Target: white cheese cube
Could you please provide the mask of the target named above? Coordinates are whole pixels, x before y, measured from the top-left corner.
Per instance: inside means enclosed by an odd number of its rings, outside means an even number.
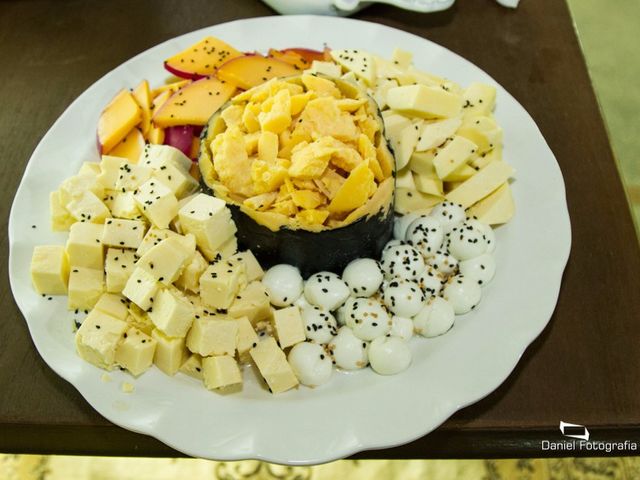
[[[133,303],[130,303],[128,311],[129,315],[128,315],[126,320],[128,324],[140,330],[150,336],[155,327],[153,323],[146,312]]]
[[[85,191],[79,196],[70,201],[66,206],[66,208],[73,217],[79,222],[103,223],[107,217],[111,215],[109,210],[100,198],[90,191]]]
[[[160,290],[154,300],[153,305],[148,314],[155,326],[168,336],[175,337],[184,337],[191,327],[195,314],[195,309],[189,300],[181,295],[179,291],[164,290]]]
[[[193,193],[198,188],[198,182],[191,176],[189,172],[181,169],[172,164],[161,165],[157,170],[154,170],[153,177],[169,188],[178,199],[180,199]]]
[[[154,329],[151,336],[157,341],[154,359],[154,364],[162,371],[166,374],[172,376],[176,374],[187,357],[188,353],[185,347],[185,339],[165,336],[161,331]]]
[[[55,246],[35,246],[33,253],[30,268],[31,277],[34,287],[39,294],[60,295],[66,294],[69,276],[69,265],[64,246]]]
[[[120,293],[124,289],[126,284],[134,269],[137,258],[134,251],[126,249],[108,248],[105,264],[106,280],[106,291],[112,293]]]
[[[119,167],[114,189],[121,192],[134,191],[150,179],[153,171],[152,169],[141,165],[132,164],[124,160]]]
[[[94,309],[100,311],[120,320],[126,320],[128,316],[129,303],[123,296],[111,293],[103,293],[95,305]]]
[[[462,120],[460,116],[447,119],[434,121],[424,121],[415,150],[421,152],[441,146],[448,138],[452,138],[458,129],[462,124]]]
[[[181,242],[175,237],[171,237],[162,241],[157,245],[153,247],[141,257],[136,266],[145,271],[156,280],[166,285],[173,283],[180,275],[185,264],[193,253],[186,250]]]
[[[224,201],[205,194],[199,194],[194,197],[179,210],[178,215],[183,233],[190,233],[195,236],[197,245],[205,257],[210,261],[214,259],[219,248],[235,234],[236,228],[230,213]]]
[[[237,343],[238,325],[236,320],[214,315],[214,316],[195,318],[191,328],[186,338],[186,345],[191,352],[204,356],[217,355],[234,355]]]
[[[253,360],[272,393],[278,393],[283,392],[297,386],[298,381],[286,358],[285,354],[272,337],[269,337],[257,343],[259,344],[250,350],[250,354]]]
[[[154,246],[159,244],[163,240],[170,237],[174,237],[179,235],[169,229],[160,229],[152,226],[147,232],[144,237],[136,252],[136,253],[140,258],[146,253]]]
[[[104,197],[104,188],[97,180],[95,175],[91,174],[84,174],[82,175],[77,175],[67,178],[60,186],[59,190],[61,203],[66,207],[68,203],[77,198],[80,198],[85,192],[89,191],[93,193],[100,199]]]
[[[104,291],[104,273],[102,269],[99,270],[72,265],[69,276],[68,291],[68,309],[73,310],[77,309],[84,310],[92,309],[95,305]]]
[[[69,260],[70,265],[98,269],[102,269],[104,262],[104,249],[101,240],[103,232],[104,226],[98,224],[78,222],[71,226],[69,236],[66,245],[66,250]]]
[[[202,358],[202,366],[204,383],[206,388],[211,390],[225,388],[236,387],[242,385],[242,376],[239,368],[234,358],[228,355],[216,356]]]
[[[152,306],[154,297],[155,297],[160,287],[160,285],[156,278],[143,269],[138,267],[136,267],[129,278],[122,292],[122,294],[143,310],[147,310]]]
[[[97,176],[97,180],[106,190],[117,190],[117,181],[120,174],[120,167],[126,162],[126,158],[104,155],[103,155],[99,164],[99,173]]]
[[[96,162],[86,161],[82,163],[77,175],[90,175],[97,178],[100,173],[100,164]]]
[[[364,51],[352,49],[347,49],[343,50],[331,50],[330,54],[335,62],[345,68],[345,69],[354,73],[356,77],[362,80],[369,86],[374,86],[376,78],[376,63],[372,55]]]
[[[201,275],[207,268],[209,264],[203,256],[197,251],[196,251],[184,268],[179,278],[175,281],[175,285],[181,289],[190,291],[196,293],[198,293],[200,289],[199,283]]]
[[[118,346],[123,339],[125,333],[129,327],[127,323],[97,310],[92,310],[82,323],[75,336],[75,342],[77,351],[80,357],[86,361],[98,367],[109,370],[113,367],[115,359],[116,350]]]
[[[304,327],[299,308],[295,306],[285,308],[276,310],[273,314],[273,322],[280,347],[284,349],[306,340]]]
[[[373,96],[380,109],[383,109],[387,104],[387,94],[390,89],[398,86],[398,81],[391,79],[384,78],[386,79],[379,79]]]
[[[478,83],[472,83],[463,91],[464,113],[465,116],[488,115],[492,112],[495,104],[496,90],[494,86]]]
[[[338,78],[342,75],[342,71],[339,65],[334,64],[336,63],[314,60],[309,70],[312,73],[318,73],[334,78]]]
[[[504,162],[492,162],[483,168],[470,178],[462,183],[457,187],[446,195],[447,200],[461,205],[466,209],[491,193],[513,176],[514,170],[511,166]]]
[[[407,51],[397,48],[395,48],[392,54],[392,58],[391,59],[394,64],[399,68],[405,70],[411,66],[413,57],[411,52]]]
[[[256,347],[259,340],[258,336],[253,326],[247,317],[236,318],[236,320],[238,327],[238,331],[236,347],[240,360],[244,361],[248,360],[248,353],[250,349]]]
[[[393,144],[398,142],[403,131],[411,125],[411,119],[389,110],[384,112],[383,117],[384,129],[385,137]]]
[[[142,219],[143,217],[141,212],[135,200],[133,192],[129,191],[123,192],[115,192],[111,195],[112,199],[109,206],[113,217],[136,220]]]
[[[402,86],[390,89],[387,95],[387,102],[390,108],[406,115],[427,118],[445,117],[444,118],[454,117],[460,114],[462,109],[462,100],[461,96],[448,92],[441,88],[422,85],[420,84]]]
[[[218,248],[218,251],[213,260],[215,261],[228,259],[234,255],[238,251],[237,238],[233,234],[227,241]]]
[[[180,372],[184,373],[194,378],[199,380],[203,380],[202,365],[202,357],[197,354],[191,354],[183,364],[180,368]]]
[[[246,251],[239,252],[235,254],[231,257],[231,261],[237,259],[244,263],[245,267],[247,282],[252,282],[256,280],[261,280],[264,275],[264,272],[258,261],[250,250],[244,250]]]
[[[165,165],[172,165],[184,171],[189,171],[193,162],[179,150],[174,147],[166,145],[146,144],[138,163],[156,170]]]
[[[126,369],[136,377],[148,370],[152,365],[157,345],[157,341],[153,338],[138,329],[134,327],[131,327],[124,333],[122,341],[116,350],[114,359],[116,364]]]
[[[104,226],[102,237],[102,243],[107,246],[123,248],[130,248],[134,249],[138,248],[145,234],[145,223],[137,220],[115,219],[107,219]]]
[[[177,213],[178,209],[178,201],[172,191],[157,180],[151,179],[140,186],[134,196],[139,208],[147,219],[155,226],[159,228],[167,228]]]
[[[239,291],[247,284],[246,279],[245,264],[239,261],[223,260],[209,266],[200,277],[200,295],[204,304],[217,309],[229,309]]]
[[[477,145],[464,137],[456,135],[453,139],[443,147],[438,149],[435,154],[433,162],[437,175],[440,179],[447,180],[450,174],[462,166],[477,150]]]
[[[75,223],[76,221],[62,203],[61,201],[60,192],[56,190],[50,193],[49,202],[50,207],[51,229],[54,231],[68,231],[71,225]]]
[[[270,302],[264,285],[259,281],[253,281],[237,294],[233,303],[228,310],[229,315],[235,318],[247,317],[254,326],[259,322],[271,318],[271,313]]]

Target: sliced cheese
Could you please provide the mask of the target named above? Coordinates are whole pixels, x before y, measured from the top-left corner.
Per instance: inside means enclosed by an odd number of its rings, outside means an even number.
[[[493,225],[502,224],[508,222],[513,216],[515,212],[514,202],[511,190],[508,182],[504,182],[501,186],[488,196],[478,202],[467,210],[468,216],[475,216],[480,221],[486,224]]]
[[[458,95],[448,92],[441,88],[433,87],[418,84],[397,87],[389,90],[387,96],[387,102],[390,108],[398,111],[404,114],[424,118],[447,118],[454,117],[460,114],[462,107],[462,98]]]
[[[438,178],[445,179],[453,172],[463,165],[477,150],[477,146],[469,140],[463,137],[456,135],[452,141],[436,152],[433,162]]]
[[[465,208],[467,208],[488,195],[512,177],[515,171],[511,166],[504,162],[491,162],[484,168],[477,172],[477,174],[468,179],[446,195],[447,200],[461,205]]]
[[[448,119],[431,122],[425,122],[422,127],[415,150],[418,152],[429,150],[440,146],[449,138],[454,136],[457,130],[461,126],[462,122],[460,116]]]

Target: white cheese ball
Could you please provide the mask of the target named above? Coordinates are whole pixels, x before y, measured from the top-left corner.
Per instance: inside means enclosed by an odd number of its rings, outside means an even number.
[[[355,336],[354,332],[348,326],[343,326],[338,330],[338,334],[333,339],[329,345],[329,350],[337,367],[347,370],[354,370],[366,367],[369,361],[368,354],[369,343]]]
[[[415,249],[409,245],[399,245],[390,248],[382,253],[382,257],[380,265],[385,276],[389,280],[396,277],[402,278],[408,280],[416,280],[425,268],[425,262],[421,254]]]
[[[369,350],[369,361],[373,370],[377,373],[383,375],[393,375],[403,371],[411,364],[411,352],[406,342],[398,337],[391,336],[387,337],[381,337],[372,341]]]
[[[304,294],[309,303],[329,311],[335,310],[342,305],[349,295],[349,288],[346,284],[337,274],[329,272],[319,272],[309,277],[305,283],[304,288]]]
[[[405,243],[404,240],[397,240],[393,239],[395,240],[391,240],[385,244],[381,253],[382,253],[383,256],[385,252],[390,249],[397,246],[406,245],[406,241]]]
[[[471,259],[481,255],[487,251],[487,245],[484,234],[479,230],[466,222],[453,228],[449,236],[447,243],[447,248],[450,254],[457,258],[460,261]]]
[[[346,299],[343,305],[336,310],[335,315],[336,320],[339,326],[344,326],[346,323],[346,318],[351,310],[352,306],[352,302],[356,300],[356,297],[351,296]]]
[[[407,230],[410,224],[420,217],[425,217],[425,215],[421,215],[416,213],[411,213],[400,216],[396,216],[394,223],[393,234],[393,238],[397,240],[405,240]]]
[[[455,313],[452,305],[441,297],[433,297],[427,301],[425,306],[413,319],[415,333],[419,334],[425,337],[435,337],[443,334],[449,331],[453,325],[455,320]]]
[[[333,336],[337,334],[337,322],[333,315],[328,311],[323,310],[318,307],[313,306],[302,309],[301,314],[307,339],[319,344],[325,344],[329,343]]]
[[[311,387],[315,387],[327,383],[332,375],[333,369],[331,358],[320,345],[309,342],[301,342],[292,347],[288,355],[288,361],[295,375],[301,384]]]
[[[495,260],[492,254],[486,253],[482,255],[459,263],[459,271],[464,277],[475,281],[481,286],[488,284],[493,278],[495,274],[496,268]]]
[[[387,311],[379,301],[371,298],[367,299],[358,298],[350,303],[350,309],[345,312],[346,325],[352,329],[355,336],[363,340],[369,341],[387,334],[391,327],[391,319]]]
[[[449,232],[454,227],[466,220],[466,215],[464,210],[461,205],[446,201],[433,207],[429,215],[429,216],[438,220],[442,226],[445,234]]]
[[[383,301],[386,306],[393,314],[405,317],[412,317],[420,311],[424,304],[426,297],[417,282],[399,279],[393,279],[385,284],[383,291]]]
[[[426,258],[434,255],[436,251],[440,250],[444,240],[444,232],[439,220],[432,217],[421,217],[412,222],[407,229],[405,240],[417,250]]]
[[[484,237],[487,247],[487,253],[491,253],[495,250],[496,244],[495,233],[491,226],[485,223],[481,222],[474,217],[474,218],[467,219],[466,223],[476,229],[483,233]]]
[[[264,275],[262,280],[272,305],[279,307],[286,307],[291,305],[301,296],[303,289],[303,280],[299,270],[294,266],[283,264],[272,266]]]
[[[413,335],[414,326],[413,322],[410,318],[402,317],[395,315],[392,318],[392,324],[391,329],[389,333],[392,336],[398,337],[406,341],[408,341]]]
[[[444,286],[442,295],[444,299],[451,303],[455,313],[459,315],[464,314],[475,308],[480,301],[482,294],[481,289],[476,280],[468,278],[463,275],[458,274],[450,278]]]
[[[433,296],[437,296],[441,291],[446,280],[444,276],[431,266],[427,266],[427,268],[423,271],[418,280],[418,284],[427,297],[427,299]]]
[[[446,276],[450,275],[456,271],[459,263],[457,259],[447,251],[440,250],[435,253],[435,255],[427,259],[427,265],[431,266],[434,269],[439,273]]]
[[[342,278],[351,291],[352,295],[358,297],[369,297],[375,293],[381,286],[383,279],[383,274],[377,261],[369,258],[360,258],[349,263],[343,271]]]

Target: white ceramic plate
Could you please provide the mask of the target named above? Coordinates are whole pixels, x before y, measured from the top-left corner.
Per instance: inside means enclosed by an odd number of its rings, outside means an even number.
[[[252,458],[287,464],[310,464],[330,461],[364,450],[396,446],[430,433],[457,410],[478,400],[497,388],[514,368],[525,348],[537,337],[552,316],[570,247],[570,228],[563,181],[558,164],[534,122],[521,105],[498,85],[496,117],[504,129],[504,157],[518,170],[513,188],[517,210],[514,220],[497,231],[497,276],[484,290],[484,299],[476,311],[457,318],[454,329],[441,338],[412,340],[413,364],[407,371],[393,377],[378,376],[369,369],[352,374],[336,374],[330,383],[314,390],[303,388],[273,397],[260,387],[250,371],[243,393],[225,396],[208,392],[195,380],[180,374],[170,379],[155,368],[135,380],[122,372],[111,372],[112,382],[100,380],[104,372],[77,358],[73,345],[72,316],[66,309],[66,296],[49,301],[33,292],[28,269],[33,247],[38,244],[63,244],[67,235],[49,232],[48,195],[62,180],[76,172],[83,160],[98,160],[95,144],[95,127],[100,111],[118,89],[135,86],[142,77],[157,85],[164,81],[163,59],[199,40],[203,35],[216,35],[240,49],[249,50],[298,46],[321,48],[324,42],[335,48],[362,48],[388,57],[396,46],[413,52],[417,67],[468,85],[472,80],[497,84],[486,73],[456,54],[419,37],[384,26],[349,19],[299,16],[246,19],[211,27],[167,41],[131,59],[96,82],[63,113],[35,149],[13,203],[9,225],[11,282],[14,296],[27,322],[38,352],[54,371],[75,386],[97,411],[112,422],[130,430],[150,435],[191,456],[230,460]],[[121,393],[120,385],[124,380],[135,384],[134,394]]]

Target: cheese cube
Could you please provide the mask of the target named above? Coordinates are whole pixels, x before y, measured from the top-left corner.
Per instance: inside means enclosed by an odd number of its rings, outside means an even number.
[[[244,263],[239,261],[223,260],[209,266],[200,277],[200,295],[204,304],[217,309],[228,309],[233,302],[237,294],[246,284],[246,272]]]
[[[401,69],[406,70],[411,66],[413,57],[411,52],[407,51],[397,48],[395,48],[392,55],[391,59],[396,66]]]
[[[168,336],[175,337],[184,337],[191,327],[195,314],[195,308],[187,298],[182,296],[179,291],[164,290],[160,290],[154,300],[152,309],[149,310],[148,314],[155,326]]]
[[[415,190],[401,188],[396,190],[395,195],[395,211],[403,215],[420,210],[429,210],[437,204],[442,202],[442,197],[423,193]]]
[[[417,152],[421,152],[441,146],[448,138],[452,138],[462,123],[462,120],[459,116],[447,119],[428,122],[424,122],[415,149]]]
[[[176,286],[184,290],[188,290],[195,293],[198,293],[200,289],[199,283],[201,275],[207,268],[209,264],[203,256],[197,250],[189,262],[185,266],[180,276],[175,282]]]
[[[442,117],[446,118],[450,117],[454,117],[460,114],[462,109],[462,100],[461,96],[448,92],[441,88],[425,86],[421,84],[395,87],[389,90],[387,96],[387,102],[390,108],[406,115],[427,118]]]
[[[77,175],[90,175],[96,178],[100,173],[100,164],[96,162],[86,161],[82,163]]]
[[[97,180],[105,189],[112,190],[116,190],[117,188],[116,183],[120,174],[120,167],[126,162],[126,158],[104,155],[103,155],[99,164],[100,173],[97,176]]]
[[[185,347],[185,338],[168,337],[155,328],[150,336],[157,341],[153,363],[162,371],[166,374],[172,376],[176,374],[187,357],[188,353]]]
[[[133,303],[130,303],[126,320],[129,325],[134,327],[140,330],[150,336],[155,327],[153,323],[146,312]]]
[[[69,266],[67,256],[63,246],[35,246],[32,256],[30,270],[32,282],[37,292],[41,294],[60,295],[66,294],[69,277]]]
[[[193,162],[178,149],[172,146],[164,145],[146,144],[138,163],[147,167],[157,170],[166,165],[171,165],[184,171],[189,171]]]
[[[481,155],[487,153],[493,149],[502,145],[503,131],[493,118],[486,116],[475,116],[471,118],[467,118],[458,131],[457,134],[467,138],[473,142],[478,146],[477,153]]]
[[[508,182],[506,182],[489,195],[476,203],[466,211],[469,216],[475,217],[482,222],[491,225],[496,225],[508,222],[512,217],[515,211],[514,200]]]
[[[150,179],[153,172],[153,169],[140,165],[134,164],[124,161],[120,166],[118,172],[118,176],[116,180],[114,189],[123,193],[127,191],[134,191]]]
[[[197,354],[191,354],[183,364],[180,368],[180,372],[184,373],[194,378],[199,380],[203,380],[202,365],[202,357]]]
[[[331,56],[335,62],[343,67],[347,70],[353,72],[357,78],[362,79],[367,85],[374,86],[376,77],[376,63],[373,56],[365,51],[350,49],[346,50],[331,50],[330,52]]]
[[[66,208],[75,219],[80,222],[103,223],[105,219],[111,215],[109,210],[100,198],[90,191],[85,191],[78,197],[70,201],[66,206]]]
[[[233,303],[228,310],[229,315],[235,318],[247,317],[254,326],[260,321],[269,319],[271,315],[270,302],[264,285],[259,281],[253,281],[237,294]]]
[[[128,327],[127,323],[97,310],[92,310],[82,323],[75,336],[75,342],[77,351],[80,357],[86,361],[98,367],[110,370],[113,366],[117,347],[123,339]]]
[[[234,355],[236,347],[238,331],[238,325],[236,320],[215,316],[195,318],[191,329],[186,338],[186,345],[191,352],[199,354],[203,356],[218,355]]]
[[[479,171],[473,176],[461,184],[446,195],[447,200],[460,204],[463,208],[467,208],[491,193],[508,180],[514,173],[514,169],[505,162],[498,161],[490,163]]]
[[[108,248],[105,264],[106,280],[106,291],[112,293],[120,293],[124,288],[135,267],[137,259],[134,251],[126,249]]]
[[[392,142],[397,141],[400,137],[401,132],[411,125],[411,120],[403,115],[388,110],[383,113],[383,118],[385,137]]]
[[[174,237],[178,235],[178,234],[169,229],[160,229],[152,226],[147,232],[144,237],[141,243],[136,251],[136,253],[140,258],[146,253],[154,246],[159,244],[163,240],[170,237]]]
[[[115,363],[126,369],[135,376],[142,374],[152,366],[157,345],[157,341],[153,338],[134,327],[130,327],[124,334],[124,338],[116,350],[115,355]]]
[[[103,293],[100,297],[95,306],[94,309],[100,311],[120,320],[124,320],[128,317],[129,303],[125,298],[120,295],[109,293]]]
[[[153,177],[171,190],[175,196],[179,199],[189,195],[198,188],[198,182],[191,176],[189,172],[181,169],[171,164],[167,165],[163,165],[153,172]]]
[[[465,116],[485,115],[485,116],[490,114],[494,108],[496,95],[496,88],[490,85],[478,83],[472,83],[463,91],[464,111]]]
[[[92,309],[95,305],[104,291],[104,273],[102,269],[98,270],[94,269],[76,266],[72,266],[69,276],[68,291],[68,309],[71,310],[77,309],[84,310]]]
[[[69,235],[66,246],[66,250],[69,260],[70,265],[98,269],[102,269],[104,261],[104,249],[101,240],[103,234],[104,226],[96,224],[78,222],[71,226]]]
[[[236,228],[230,213],[224,201],[204,194],[198,194],[180,209],[178,213],[181,227],[184,233],[190,233],[195,236],[197,245],[205,257],[210,261],[214,259],[219,248],[235,234]]]
[[[264,276],[264,272],[262,268],[257,260],[251,250],[246,250],[235,254],[231,257],[231,261],[237,259],[244,263],[245,267],[247,282],[252,282],[256,280],[260,280]]]
[[[51,225],[51,229],[54,231],[68,231],[71,225],[75,223],[76,221],[61,202],[60,193],[59,191],[52,191],[49,198]]]
[[[299,308],[296,305],[282,309],[275,310],[273,314],[273,322],[280,347],[284,349],[295,344],[306,340],[304,327]]]
[[[444,147],[437,150],[433,162],[437,174],[440,179],[446,180],[449,175],[463,165],[477,150],[477,145],[464,137],[456,135],[451,142],[447,143]]]
[[[137,220],[115,219],[108,219],[105,223],[102,236],[102,243],[107,246],[136,249],[141,243],[145,233],[145,223]]]
[[[155,226],[159,228],[167,228],[177,213],[178,209],[178,200],[170,189],[155,179],[151,179],[140,186],[134,196],[139,208],[147,219]]]
[[[104,194],[104,188],[97,180],[95,175],[91,174],[84,174],[82,175],[76,175],[68,178],[61,184],[59,189],[61,202],[65,207],[73,200],[82,197],[83,194],[88,191],[94,193],[97,198],[103,198]]]
[[[135,220],[138,220],[143,218],[142,214],[135,200],[133,192],[129,191],[123,192],[114,192],[112,196],[114,198],[110,202],[109,207],[113,217]]]
[[[166,285],[173,283],[179,277],[186,262],[195,251],[195,245],[193,251],[189,252],[179,240],[175,236],[162,241],[157,245],[153,247],[141,257],[136,266],[146,272],[158,281]]]
[[[337,78],[341,76],[342,72],[340,66],[335,64],[335,63],[323,61],[313,60],[310,70],[309,68],[310,73],[319,73],[333,78]]]
[[[258,336],[253,326],[247,317],[236,318],[236,320],[238,327],[238,331],[236,347],[240,360],[244,361],[248,360],[247,354],[251,348],[254,348],[259,340]]]
[[[235,236],[231,236],[227,241],[218,248],[218,251],[213,260],[215,261],[228,259],[234,255],[237,252],[238,248],[237,240]]]
[[[262,376],[266,381],[270,391],[275,394],[288,390],[298,385],[298,381],[283,352],[272,337],[269,337],[257,343],[259,344],[250,350],[250,354],[254,362],[258,368]]]
[[[204,382],[206,388],[211,390],[216,389],[234,387],[242,384],[242,376],[239,368],[234,358],[228,355],[216,356],[202,358],[202,366]]]
[[[142,268],[136,267],[129,278],[122,292],[122,294],[133,302],[143,310],[147,310],[152,306],[154,298],[159,290],[160,286],[155,277]]]

